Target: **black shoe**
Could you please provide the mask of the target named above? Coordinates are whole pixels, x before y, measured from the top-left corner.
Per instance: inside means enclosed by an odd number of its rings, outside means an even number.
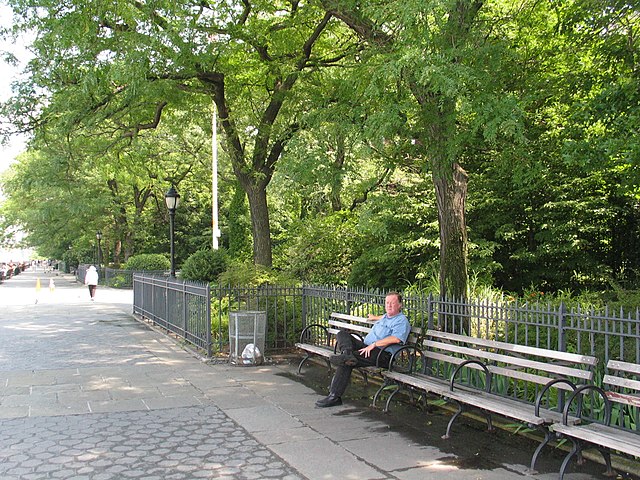
[[[330,363],[336,366],[340,366],[344,365],[353,367],[357,365],[358,361],[357,357],[356,357],[350,352],[345,352],[338,355],[332,355],[329,359]]]
[[[316,402],[316,406],[321,408],[337,406],[342,405],[342,402],[341,397],[337,396],[333,394],[330,394],[330,395]]]

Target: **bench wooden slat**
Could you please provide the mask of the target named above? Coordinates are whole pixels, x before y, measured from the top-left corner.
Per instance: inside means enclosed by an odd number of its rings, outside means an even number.
[[[334,352],[332,348],[324,346],[320,346],[308,344],[296,343],[295,346],[300,349],[320,356],[327,357],[331,356]]]
[[[590,380],[594,374],[591,371],[568,367],[561,365],[547,363],[518,357],[514,357],[502,354],[498,354],[486,351],[458,345],[439,342],[431,340],[425,340],[422,344],[428,347],[449,351],[465,355],[471,357],[475,357],[520,366],[526,368],[530,368],[566,376]]]
[[[330,316],[332,318],[354,322],[367,323],[371,324],[375,321],[370,321],[366,318],[337,312],[333,312]]]
[[[426,335],[435,338],[468,343],[483,346],[489,348],[496,348],[511,352],[544,357],[567,362],[592,366],[596,365],[598,361],[596,357],[582,355],[535,347],[508,343],[500,341],[492,340],[445,332],[434,330],[428,330]]]
[[[607,367],[609,370],[613,370],[636,374],[636,375],[640,375],[640,364],[635,364],[618,360],[609,360]]]
[[[611,401],[635,407],[640,408],[640,396],[620,393],[611,391],[608,391],[607,394],[608,399]]]
[[[343,322],[333,320],[329,320],[329,325],[338,329],[342,329],[359,332],[368,333],[372,330],[370,326],[365,326],[357,324],[354,324]]]
[[[586,441],[593,444],[602,446],[638,457],[640,457],[640,435],[636,433],[626,431],[619,428],[594,423],[586,425],[564,425],[561,423],[556,423],[551,426],[552,431],[571,437]]]
[[[617,377],[609,374],[604,376],[603,380],[603,384],[605,384],[617,386],[635,390],[640,392],[640,381],[625,378]]]

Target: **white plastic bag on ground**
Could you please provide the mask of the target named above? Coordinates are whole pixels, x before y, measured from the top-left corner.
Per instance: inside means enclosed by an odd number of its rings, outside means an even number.
[[[249,364],[262,364],[262,355],[258,347],[255,344],[251,343],[246,345],[241,355],[243,363],[248,365]]]

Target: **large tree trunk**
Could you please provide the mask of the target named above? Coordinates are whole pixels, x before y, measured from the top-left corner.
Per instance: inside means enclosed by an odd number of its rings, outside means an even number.
[[[437,164],[433,164],[433,180],[435,188],[438,210],[440,238],[440,292],[442,296],[459,299],[467,296],[467,236],[465,207],[468,178],[466,172],[455,162],[450,169]]]
[[[267,199],[266,185],[256,184],[249,182],[243,185],[248,199],[252,226],[253,242],[253,256],[254,264],[268,267],[272,267],[272,247],[270,233],[269,213]]]

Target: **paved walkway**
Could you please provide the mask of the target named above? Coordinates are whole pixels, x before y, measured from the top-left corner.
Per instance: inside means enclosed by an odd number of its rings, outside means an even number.
[[[520,437],[515,438],[507,434],[489,435],[478,426],[460,424],[457,442],[440,439],[446,417],[441,414],[386,415],[366,407],[370,393],[364,385],[352,385],[349,400],[341,408],[314,409],[318,386],[327,382],[326,377],[295,377],[295,366],[287,362],[260,367],[235,367],[224,364],[206,364],[180,348],[178,344],[131,317],[132,292],[99,287],[95,302],[89,301],[88,291],[71,277],[26,271],[0,287],[0,479],[158,479],[355,479],[509,479],[527,476],[526,465],[535,445]],[[562,455],[552,452],[541,460],[541,474],[531,478],[554,480]],[[601,466],[591,466],[566,476],[568,480],[596,479]]]

